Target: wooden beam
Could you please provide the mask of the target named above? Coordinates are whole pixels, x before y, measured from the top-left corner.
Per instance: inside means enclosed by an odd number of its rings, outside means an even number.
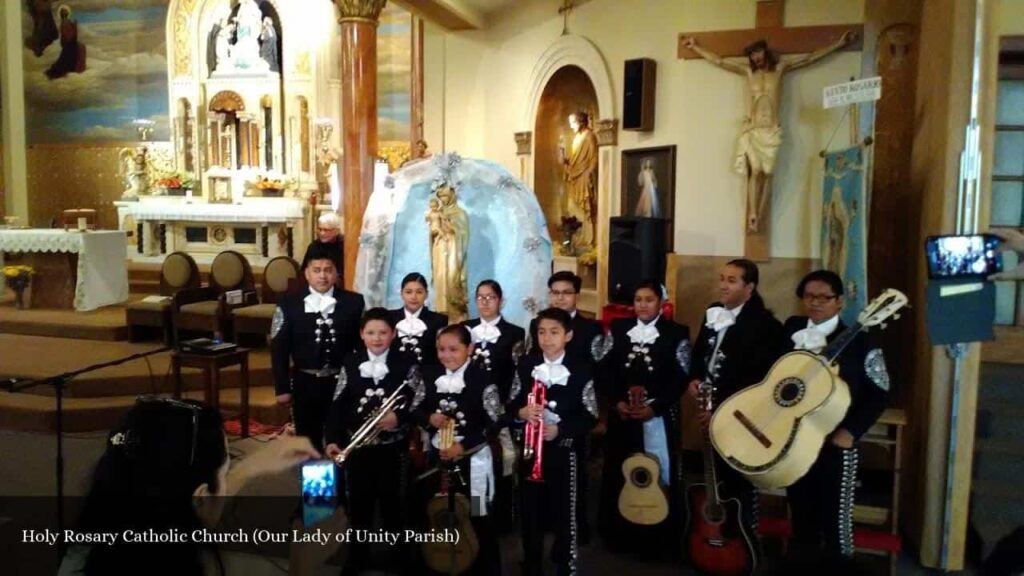
[[[700,46],[724,57],[744,56],[743,48],[759,40],[765,40],[773,51],[779,54],[799,54],[812,52],[837,40],[844,32],[849,31],[855,34],[854,40],[839,50],[846,51],[860,51],[862,47],[863,26],[859,24],[812,26],[787,28],[781,27],[746,29],[704,32],[684,32],[679,35],[677,55],[681,59],[697,59],[701,57],[681,44],[684,37],[693,36]]]
[[[763,28],[782,27],[784,24],[784,10],[785,0],[760,0],[757,5],[756,10],[756,28]]]
[[[486,27],[486,20],[483,14],[469,6],[462,0],[393,0],[394,3],[408,10],[419,17],[432,22],[450,31],[473,30],[479,30]]]

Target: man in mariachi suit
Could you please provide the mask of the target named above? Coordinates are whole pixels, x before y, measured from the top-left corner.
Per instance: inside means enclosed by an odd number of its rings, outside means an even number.
[[[308,437],[318,449],[322,447],[323,432],[344,358],[359,346],[359,322],[365,306],[362,295],[335,288],[338,264],[324,248],[315,245],[310,247],[304,272],[309,290],[286,294],[279,302],[273,318],[271,333],[271,359],[278,404],[291,406],[296,433]]]
[[[757,289],[760,273],[755,263],[745,259],[737,259],[729,262],[721,270],[719,276],[719,301],[707,308],[705,323],[701,328],[693,349],[691,368],[691,379],[687,393],[696,398],[701,381],[708,380],[713,386],[713,405],[716,409],[723,401],[736,392],[761,381],[774,363],[788,348],[781,324],[767,308]],[[731,467],[715,453],[716,472],[725,489],[723,496],[737,498],[741,505],[741,520],[749,538],[756,540],[758,494],[750,482]],[[699,417],[703,426],[707,426],[711,414],[701,413]]]
[[[856,442],[875,422],[885,408],[890,384],[883,353],[867,332],[859,332],[842,350],[838,357],[839,375],[848,384],[851,402],[845,418],[827,439],[817,459],[806,475],[787,488],[792,520],[793,536],[788,553],[795,561],[806,566],[842,568],[854,551],[852,535],[854,490],[858,457]],[[806,315],[790,317],[784,325],[795,349],[819,353],[833,345],[846,327],[838,316],[843,304],[843,282],[836,273],[826,270],[818,270],[804,276],[795,293],[802,301]]]

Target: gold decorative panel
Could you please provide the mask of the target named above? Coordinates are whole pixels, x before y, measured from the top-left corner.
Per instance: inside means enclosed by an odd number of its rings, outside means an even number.
[[[28,203],[31,226],[49,227],[52,219],[64,210],[79,208],[91,208],[97,211],[100,228],[117,229],[116,207],[112,203],[120,198],[125,188],[124,179],[119,173],[118,154],[122,148],[140,146],[140,142],[124,142],[120,143],[84,144],[51,144],[30,146],[27,151],[28,191]],[[150,149],[150,173],[173,168],[173,154],[170,142],[146,142],[146,146]]]

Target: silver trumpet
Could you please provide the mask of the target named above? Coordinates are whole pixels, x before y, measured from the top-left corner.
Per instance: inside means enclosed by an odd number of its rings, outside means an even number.
[[[373,444],[381,432],[377,425],[388,413],[402,409],[406,406],[407,398],[402,393],[408,386],[404,381],[393,393],[384,400],[380,406],[373,410],[357,431],[353,435],[351,442],[333,459],[338,466],[343,465],[353,451],[359,448]]]

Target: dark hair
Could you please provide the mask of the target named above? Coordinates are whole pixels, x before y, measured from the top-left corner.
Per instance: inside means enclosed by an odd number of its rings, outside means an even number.
[[[409,282],[416,282],[420,284],[425,290],[429,292],[429,289],[427,281],[423,275],[417,272],[407,274],[402,280],[401,285],[402,290]]]
[[[753,261],[743,258],[730,260],[726,265],[736,267],[742,270],[741,278],[745,284],[754,284],[755,286],[752,292],[750,300],[755,302],[764,308],[764,302],[757,288],[759,284],[759,268]]]
[[[392,331],[396,329],[396,324],[393,318],[387,309],[380,307],[374,307],[365,311],[360,321],[360,330],[364,329],[370,321],[381,321],[386,323]]]
[[[581,110],[572,113],[576,118],[578,123],[582,126],[589,127],[589,114],[586,112]]]
[[[477,294],[481,287],[488,286],[495,292],[499,298],[503,298],[503,292],[500,284],[495,280],[491,279],[487,279],[480,282],[476,289]]]
[[[567,311],[556,308],[547,308],[538,313],[537,318],[537,326],[539,327],[541,321],[546,319],[558,322],[566,332],[572,332],[572,317]]]
[[[664,300],[661,282],[651,279],[643,279],[634,286],[633,293],[635,298],[636,293],[642,289],[649,289],[655,294],[659,301],[663,301]]]
[[[843,282],[839,275],[830,270],[820,269],[811,272],[804,277],[797,286],[796,292],[797,298],[803,298],[806,285],[811,282],[815,281],[824,283],[828,285],[836,296],[842,296],[844,292]]]
[[[109,435],[106,450],[98,462],[79,522],[79,530],[86,532],[121,532],[129,529],[139,531],[150,529],[160,532],[176,529],[188,532],[203,527],[193,505],[193,494],[200,485],[207,484],[211,493],[218,492],[218,471],[227,460],[223,422],[219,410],[194,401],[176,401],[154,397],[139,399]],[[201,575],[203,571],[200,551],[204,548],[212,550],[220,563],[215,547],[189,542],[175,545],[126,543],[120,542],[112,546],[92,546],[83,572],[90,575],[132,572],[150,572],[158,565],[160,573]]]
[[[472,339],[470,329],[463,324],[459,323],[460,324],[451,324],[439,330],[438,330],[436,338],[438,340],[445,335],[455,335],[463,345],[468,346],[472,344]]]
[[[582,283],[582,279],[571,271],[564,270],[555,273],[549,277],[547,284],[549,289],[557,282],[566,282],[571,283],[575,292],[578,293],[581,291]]]
[[[340,263],[337,258],[336,253],[328,248],[327,245],[318,241],[314,241],[309,246],[305,255],[303,263],[303,271],[315,260],[330,260],[334,266],[337,272],[340,268]]]
[[[765,63],[765,67],[770,70],[774,70],[779,60],[778,55],[772,50],[769,47],[766,40],[762,39],[751,44],[744,48],[744,54],[748,59],[752,68],[756,67],[751,58],[754,53],[759,52],[764,52]]]

